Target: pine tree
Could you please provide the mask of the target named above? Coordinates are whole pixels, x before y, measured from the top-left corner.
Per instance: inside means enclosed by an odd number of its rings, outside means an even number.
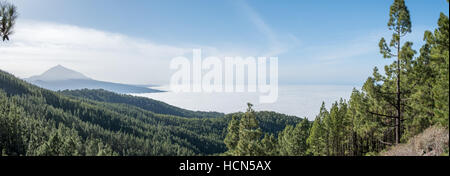
[[[341,99],[339,103],[337,102],[336,102],[331,106],[329,118],[327,118],[325,122],[326,124],[326,128],[328,131],[328,140],[330,148],[329,155],[340,155],[340,156],[344,155],[343,147],[344,143],[344,139],[346,135],[345,130],[346,125],[345,122],[347,110],[347,105],[344,100]]]
[[[258,156],[263,154],[263,153],[260,148],[260,140],[262,133],[257,120],[255,116],[255,111],[252,109],[253,105],[249,103],[248,102],[248,107],[247,111],[241,119],[240,121],[239,130],[239,141],[236,148],[236,154],[239,156]]]
[[[266,133],[261,141],[261,148],[264,156],[277,156],[278,154],[278,144],[276,139],[274,135]]]
[[[385,118],[393,119],[394,123],[394,130],[395,138],[394,142],[397,144],[400,143],[404,108],[403,108],[405,96],[403,95],[406,89],[402,88],[402,81],[402,76],[405,72],[410,64],[415,52],[411,49],[412,43],[407,41],[403,46],[402,43],[402,39],[409,33],[411,33],[411,24],[409,11],[406,6],[404,0],[395,0],[390,9],[390,18],[388,24],[389,30],[393,31],[391,42],[388,46],[384,38],[382,38],[379,43],[380,51],[384,58],[390,58],[395,57],[398,59],[391,64],[385,67],[386,77],[377,77],[382,79],[376,79],[377,82],[383,82],[384,88],[370,93],[379,94],[375,97],[381,98],[381,100],[386,102],[394,109],[395,113],[389,112],[385,113],[375,112],[370,112],[373,114]]]
[[[432,60],[430,54],[431,46],[429,43],[425,43],[420,50],[420,56],[413,61],[413,66],[412,71],[407,74],[409,81],[410,79],[411,84],[416,85],[412,89],[411,99],[408,104],[407,109],[411,115],[414,115],[414,118],[407,119],[404,124],[406,129],[404,134],[404,138],[408,138],[418,134],[423,131],[430,126],[431,126],[434,115],[434,109],[435,103],[432,90],[437,76],[438,76],[431,66],[431,62]]]
[[[96,156],[118,156],[118,154],[114,152],[110,146],[106,144],[104,144],[100,142],[99,144],[98,142],[98,152]]]
[[[327,131],[328,135],[328,144],[329,156],[334,156],[338,155],[337,151],[337,147],[340,145],[339,142],[339,125],[338,120],[339,122],[339,115],[338,113],[339,109],[338,104],[336,101],[332,106],[330,110],[330,114],[328,117],[325,121]]]
[[[309,146],[308,152],[315,156],[322,156],[326,155],[326,145],[325,141],[326,135],[325,133],[327,132],[324,126],[323,121],[324,118],[329,115],[329,114],[325,106],[325,103],[322,103],[319,114],[314,121],[313,125],[311,129],[310,134],[307,140],[307,143]]]
[[[356,156],[360,156],[364,155],[368,152],[376,151],[377,152],[382,149],[384,149],[384,144],[380,141],[383,141],[388,133],[385,126],[382,121],[386,119],[378,118],[369,112],[372,107],[377,107],[373,102],[377,102],[367,96],[365,93],[354,89],[350,98],[348,102],[347,111],[347,116],[345,122],[345,148],[346,146],[345,155]],[[365,90],[368,82],[370,86],[373,85],[369,80],[363,89]]]
[[[237,115],[233,115],[231,120],[228,126],[228,132],[226,137],[224,141],[228,149],[228,150],[231,154],[234,153],[235,150],[239,141],[239,120]]]
[[[2,41],[9,40],[9,37],[12,33],[13,35],[13,29],[18,15],[16,6],[10,3],[0,1],[0,37]]]
[[[282,131],[278,134],[278,138],[279,154],[282,156],[294,156],[293,151],[296,144],[294,144],[292,140],[293,136],[293,132],[294,128],[292,125],[287,125],[283,131]]]
[[[309,121],[307,119],[303,119],[303,120],[294,127],[295,126],[288,125],[283,131],[279,133],[278,139],[279,147],[279,151],[281,156],[303,156],[307,155],[308,149],[307,139],[309,138],[310,125]]]
[[[438,22],[438,26],[433,35],[431,32],[427,32],[426,36],[427,41],[431,46],[431,50],[430,52],[432,60],[432,66],[433,70],[437,73],[436,81],[434,82],[432,91],[433,93],[433,98],[435,101],[435,108],[434,112],[436,116],[436,121],[442,125],[448,127],[449,125],[449,17],[442,13],[441,14]]]
[[[406,75],[410,84],[414,85],[411,89],[410,101],[407,102],[405,108],[408,115],[414,118],[406,118],[404,124],[406,128],[404,138],[406,139],[420,133],[432,125],[439,123],[444,126],[448,126],[449,80],[449,63],[448,59],[449,55],[449,22],[448,17],[443,13],[441,13],[438,23],[438,28],[434,32],[426,31],[424,37],[425,43],[420,50],[420,56],[414,60],[410,71]]]
[[[296,156],[303,156],[307,155],[307,151],[308,147],[307,140],[310,134],[310,122],[305,118],[300,123],[296,125],[295,129],[293,131],[293,135],[291,140],[292,140],[295,147],[294,148],[292,153]]]
[[[53,132],[49,138],[49,140],[43,144],[42,144],[38,150],[38,151],[37,155],[42,156],[62,156],[63,144],[62,140],[58,132]]]

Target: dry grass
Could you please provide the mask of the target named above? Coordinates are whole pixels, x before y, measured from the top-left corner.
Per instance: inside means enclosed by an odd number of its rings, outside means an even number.
[[[438,156],[442,155],[446,152],[448,152],[449,142],[449,133],[448,129],[436,126],[434,126],[429,128],[422,133],[412,138],[408,143],[395,146],[385,152],[383,152],[379,155],[386,156]]]

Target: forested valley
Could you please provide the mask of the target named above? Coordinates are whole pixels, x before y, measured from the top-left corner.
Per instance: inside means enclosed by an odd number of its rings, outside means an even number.
[[[444,129],[448,134],[449,124],[449,17],[442,12],[437,22],[438,28],[424,33],[424,44],[419,51],[414,51],[412,42],[405,41],[405,37],[413,30],[409,12],[404,0],[395,0],[390,8],[388,28],[392,35],[389,42],[382,38],[379,44],[381,56],[385,59],[392,59],[392,64],[384,66],[384,72],[374,67],[372,76],[368,78],[360,90],[354,89],[349,101],[342,99],[334,103],[329,110],[324,103],[314,121],[272,112],[253,110],[253,105],[249,103],[246,112],[227,114],[211,112],[190,111],[151,99],[118,94],[102,90],[94,90],[50,91],[30,84],[4,71],[0,71],[0,156],[191,156],[195,155],[204,156],[216,155],[227,156],[371,156],[378,155],[413,138],[431,128]],[[441,155],[448,155],[448,135],[447,136]]]
[[[211,155],[223,153],[227,150],[223,141],[226,134],[226,127],[232,115],[210,112],[194,112],[174,107],[164,103],[148,99],[117,94],[101,90],[86,90],[55,92],[36,87],[5,72],[0,72],[0,147],[3,155],[15,156],[19,155],[70,156],[84,155],[91,156],[113,155],[124,156],[158,156]],[[284,129],[285,125],[294,125],[302,120],[296,117],[279,114],[272,112],[258,112],[257,116],[262,126],[262,131],[273,134]]]

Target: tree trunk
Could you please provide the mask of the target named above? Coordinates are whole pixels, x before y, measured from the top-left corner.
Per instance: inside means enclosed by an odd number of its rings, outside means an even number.
[[[400,140],[400,136],[401,118],[401,90],[400,85],[401,79],[400,60],[400,48],[401,46],[400,31],[399,29],[398,36],[399,34],[399,39],[397,47],[398,47],[397,58],[397,77],[398,75],[397,84],[397,118],[395,118],[395,143],[398,144],[399,144]]]

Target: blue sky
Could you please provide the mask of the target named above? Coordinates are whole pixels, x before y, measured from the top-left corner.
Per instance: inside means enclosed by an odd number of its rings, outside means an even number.
[[[394,0],[295,0],[276,1],[268,0],[223,0],[219,1],[203,0],[128,0],[13,0],[20,10],[19,27],[28,26],[32,24],[50,23],[54,27],[58,25],[68,25],[89,31],[90,29],[149,42],[156,45],[174,48],[213,48],[218,53],[235,53],[278,56],[280,60],[280,82],[287,84],[347,84],[358,86],[362,84],[375,66],[381,66],[390,62],[382,59],[377,46],[380,37],[390,37],[387,26],[389,7]],[[444,0],[407,0],[406,3],[411,13],[413,30],[408,39],[414,42],[416,48],[420,47],[423,31],[435,29],[440,12],[448,13],[448,3]],[[104,68],[94,70],[90,61],[107,56],[96,53],[95,57],[87,55],[83,56],[92,58],[78,62],[71,58],[58,60],[50,59],[42,65],[63,64],[104,80],[135,83],[164,82],[165,78],[149,77],[136,79],[134,75],[120,76],[105,72],[116,70],[118,66],[110,69]],[[22,68],[12,62],[12,55],[3,68],[24,77],[34,74],[49,68],[39,68],[35,65],[39,61],[23,61]],[[22,70],[24,65],[30,64],[29,72]],[[20,44],[26,38],[18,34]],[[40,58],[51,58],[41,54]],[[132,60],[134,55],[126,58]],[[116,71],[122,74],[127,71]],[[131,68],[134,64],[128,64]]]

